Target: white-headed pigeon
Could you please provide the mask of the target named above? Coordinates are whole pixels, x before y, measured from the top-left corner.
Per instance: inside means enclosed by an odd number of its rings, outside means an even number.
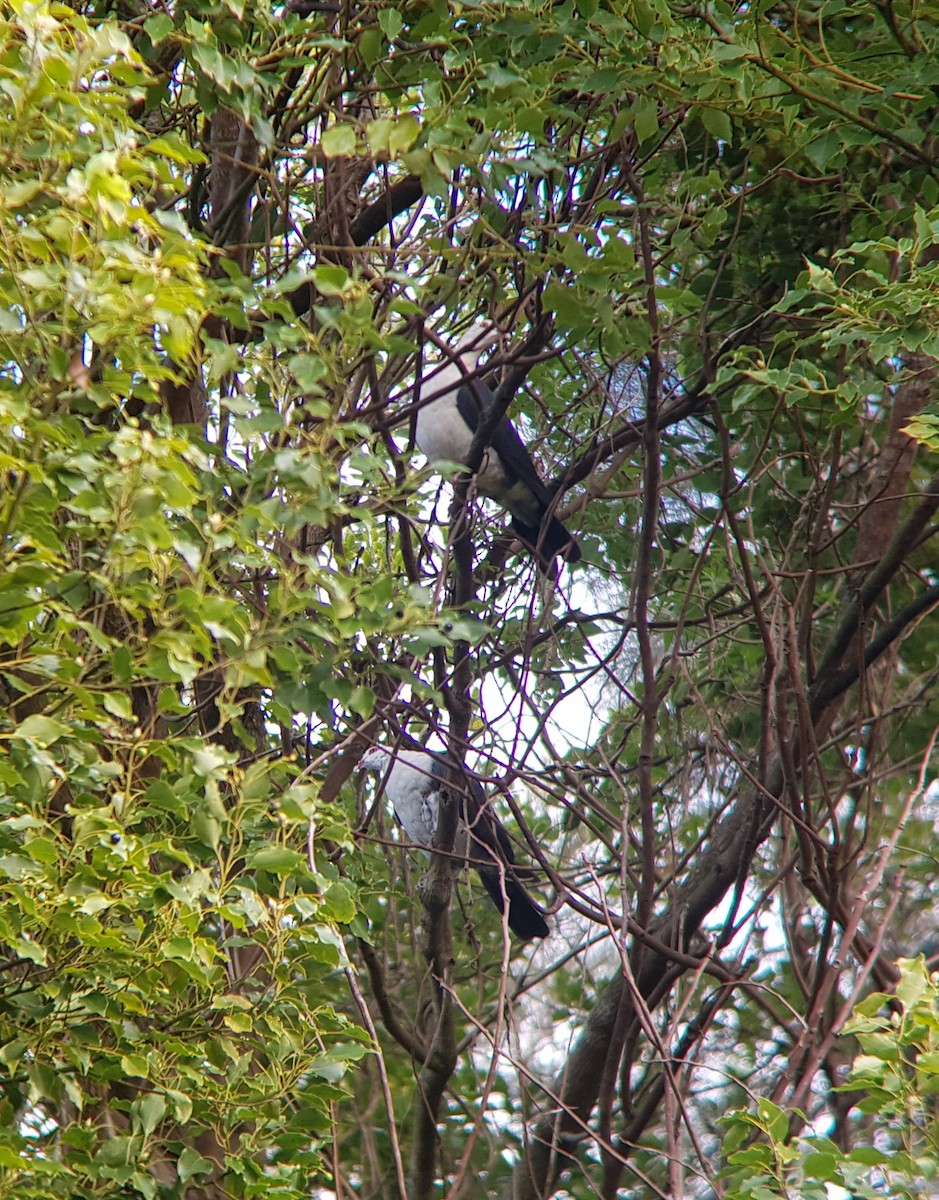
[[[513,531],[532,550],[543,572],[551,574],[556,555],[571,563],[578,561],[582,554],[575,540],[553,513],[553,495],[541,480],[531,456],[510,420],[504,415],[497,425],[475,478],[479,493],[496,501],[511,514]],[[481,378],[475,377],[480,356],[501,337],[497,329],[476,323],[457,342],[453,357],[426,380],[425,394],[434,398],[417,411],[415,443],[432,465],[447,461],[466,463],[479,421],[494,402],[494,394]]]
[[[521,939],[544,938],[550,933],[545,919],[518,879],[511,841],[506,831],[493,814],[479,781],[467,774],[460,780],[465,786],[454,788],[448,757],[431,751],[399,750],[393,753],[385,746],[375,746],[362,758],[358,769],[376,772],[384,782],[384,789],[393,806],[398,821],[409,841],[430,850],[437,827],[440,800],[452,787],[459,807],[459,822],[454,852],[476,868],[491,900],[501,914],[508,900],[508,927]]]

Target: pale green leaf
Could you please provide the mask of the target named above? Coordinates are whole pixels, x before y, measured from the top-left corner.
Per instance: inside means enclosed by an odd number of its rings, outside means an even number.
[[[321,138],[320,145],[324,155],[328,158],[343,156],[350,156],[356,153],[357,143],[355,131],[351,125],[345,124],[339,124],[331,127],[324,132]]]

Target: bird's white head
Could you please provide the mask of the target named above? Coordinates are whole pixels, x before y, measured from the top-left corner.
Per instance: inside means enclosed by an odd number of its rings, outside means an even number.
[[[368,750],[358,763],[358,771],[377,771],[384,772],[389,766],[391,759],[391,753],[386,747],[377,745]]]
[[[461,336],[455,346],[455,351],[460,355],[465,367],[469,372],[475,370],[479,359],[487,349],[502,342],[503,336],[502,331],[492,323],[477,320],[473,322]]]

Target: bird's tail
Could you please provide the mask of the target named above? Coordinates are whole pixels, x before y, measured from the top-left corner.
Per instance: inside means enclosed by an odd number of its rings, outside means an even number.
[[[581,550],[576,541],[560,520],[552,516],[539,527],[526,524],[513,517],[512,528],[519,538],[529,546],[535,555],[539,565],[545,573],[553,573],[554,559],[560,555],[567,563],[575,563],[581,559]]]
[[[478,869],[480,877],[490,898],[501,914],[504,910],[504,896],[508,901],[508,924],[513,933],[524,941],[548,936],[549,928],[541,912],[521,884],[507,873],[503,876],[499,871]]]

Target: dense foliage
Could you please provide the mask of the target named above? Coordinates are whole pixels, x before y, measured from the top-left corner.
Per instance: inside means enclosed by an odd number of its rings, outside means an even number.
[[[51,1197],[551,1196],[829,1194],[924,1194],[935,1186],[935,789],[939,485],[930,461],[939,444],[939,162],[936,145],[939,26],[927,6],[877,4],[688,5],[660,0],[463,3],[40,3],[0,2],[0,553],[0,1195]],[[480,317],[506,334],[489,366],[584,552],[582,562],[546,576],[456,467],[442,480],[411,453],[410,426],[449,344]],[[403,850],[375,792],[352,773],[366,745],[430,740],[478,771],[528,863],[553,931],[543,945],[513,942],[472,880]]]

